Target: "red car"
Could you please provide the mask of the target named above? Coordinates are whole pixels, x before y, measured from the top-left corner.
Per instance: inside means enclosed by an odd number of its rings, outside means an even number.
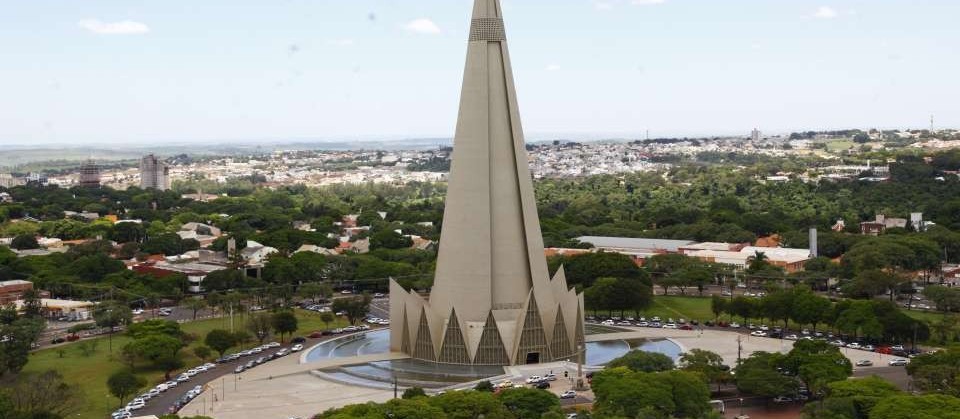
[[[688,324],[686,324],[679,326],[679,329],[682,330],[693,330],[693,328],[692,326]]]
[[[319,331],[314,331],[316,332],[312,332],[308,337],[312,339],[315,339],[320,338],[323,336],[323,332]]]

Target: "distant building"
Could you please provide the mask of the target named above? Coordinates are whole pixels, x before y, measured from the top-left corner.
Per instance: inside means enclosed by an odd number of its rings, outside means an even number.
[[[169,175],[169,166],[160,160],[153,154],[149,154],[141,159],[140,164],[140,173],[141,177],[140,186],[143,189],[148,189],[167,190],[170,188]]]
[[[210,273],[227,269],[224,265],[214,263],[196,262],[174,263],[165,261],[157,263],[146,263],[137,265],[132,268],[135,272],[153,275],[158,278],[161,278],[177,274],[185,275],[189,283],[188,291],[192,293],[199,293],[204,291],[202,284],[204,280]]]
[[[27,184],[34,184],[42,186],[48,186],[49,180],[46,174],[32,172],[27,176],[26,181]]]
[[[751,140],[754,142],[759,142],[761,139],[761,131],[757,128],[756,128],[751,131]]]
[[[88,301],[81,301],[41,298],[40,302],[41,308],[41,315],[47,318],[54,319],[68,318],[71,321],[87,320],[92,318],[92,313],[95,303]],[[16,300],[14,303],[18,311],[23,311],[25,304],[24,300]]]
[[[860,222],[861,229],[861,233],[865,235],[878,235],[882,233],[887,229],[892,228],[906,228],[907,224],[907,220],[903,218],[889,218],[882,214],[877,214],[874,221]]]
[[[33,289],[33,283],[29,281],[17,280],[12,280],[8,281],[0,281],[0,304],[6,304],[21,299],[24,293]]]
[[[101,186],[100,171],[100,167],[91,159],[85,162],[80,168],[79,186],[87,188],[98,188]]]
[[[9,188],[26,184],[24,179],[14,177],[11,173],[0,173],[0,187]]]

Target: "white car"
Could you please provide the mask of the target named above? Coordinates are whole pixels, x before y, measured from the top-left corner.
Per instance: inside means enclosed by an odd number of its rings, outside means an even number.
[[[766,337],[767,335],[766,333],[760,330],[757,330],[750,333],[751,336],[760,337]]]
[[[733,322],[729,324],[730,329],[731,328],[740,328],[741,326],[740,324],[736,322]]]
[[[538,375],[534,375],[527,378],[526,381],[527,384],[531,384],[538,383],[544,379]]]
[[[572,399],[576,397],[576,392],[572,390],[567,390],[560,395],[559,398],[564,399]]]
[[[676,323],[667,323],[663,325],[662,328],[667,329],[677,329],[678,327]]]
[[[291,352],[298,352],[302,350],[304,348],[302,344],[297,344],[290,348]]]
[[[905,366],[910,362],[906,359],[900,358],[896,358],[889,361],[889,366]]]
[[[128,404],[126,407],[129,410],[137,410],[141,409],[145,407],[145,403],[141,400],[142,401],[134,401]]]

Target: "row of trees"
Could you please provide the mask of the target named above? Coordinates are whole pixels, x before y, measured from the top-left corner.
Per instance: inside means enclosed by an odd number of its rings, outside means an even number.
[[[811,326],[815,331],[820,324],[828,325],[838,332],[857,338],[864,338],[872,341],[897,342],[926,340],[930,335],[930,329],[925,323],[907,316],[893,302],[878,300],[842,300],[835,303],[804,288],[777,289],[763,298],[737,297],[729,299],[714,295],[711,300],[711,310],[717,318],[723,314],[741,318],[745,324],[751,319],[762,321],[766,320],[779,323],[786,329],[792,320],[798,327]]]

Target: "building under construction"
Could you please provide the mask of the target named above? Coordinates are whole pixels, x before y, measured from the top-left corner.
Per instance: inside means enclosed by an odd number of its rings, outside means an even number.
[[[91,158],[83,164],[80,169],[79,185],[82,187],[91,188],[98,188],[101,186],[100,171],[100,167]]]

